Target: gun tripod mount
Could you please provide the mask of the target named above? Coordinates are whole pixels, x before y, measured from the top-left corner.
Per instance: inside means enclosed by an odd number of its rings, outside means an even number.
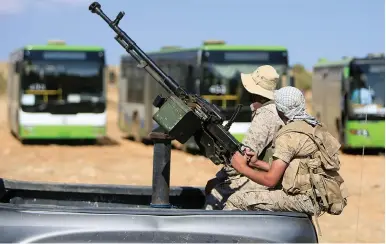
[[[148,135],[154,143],[153,156],[153,167],[152,190],[152,196],[151,207],[156,208],[170,208],[172,207],[169,201],[170,185],[170,172],[171,150],[171,144],[172,138],[168,135],[162,132],[158,132],[155,130]]]

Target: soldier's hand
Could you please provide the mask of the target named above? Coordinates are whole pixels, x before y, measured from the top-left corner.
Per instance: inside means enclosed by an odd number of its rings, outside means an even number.
[[[251,164],[255,163],[257,160],[257,156],[255,152],[249,149],[247,149],[246,148],[245,153],[248,159],[248,163]]]
[[[247,164],[251,167],[253,167],[259,169],[263,168],[262,167],[262,164],[266,162],[259,160],[256,159],[256,160],[252,162],[252,161]]]
[[[242,173],[245,167],[248,167],[247,162],[248,159],[246,155],[242,155],[241,153],[237,152],[232,156],[231,163],[232,167],[240,173]]]

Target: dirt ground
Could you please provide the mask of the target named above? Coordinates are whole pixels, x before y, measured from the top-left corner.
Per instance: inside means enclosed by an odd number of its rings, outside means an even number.
[[[147,146],[124,139],[118,129],[117,124],[116,106],[113,102],[108,111],[108,131],[109,139],[105,145],[84,146],[54,145],[22,145],[10,135],[6,119],[6,103],[4,99],[0,99],[0,145],[0,177],[4,178],[31,181],[42,181],[76,183],[122,184],[141,185],[150,185],[152,177],[152,146]],[[322,230],[321,242],[370,242],[385,243],[384,230],[385,181],[384,156],[368,156],[342,155],[342,174],[347,183],[351,195],[344,213],[339,216],[330,216],[326,214],[318,219]],[[171,185],[204,186],[207,180],[213,177],[219,168],[203,157],[195,156],[178,151],[172,151]],[[115,100],[113,90],[109,95],[109,99]]]

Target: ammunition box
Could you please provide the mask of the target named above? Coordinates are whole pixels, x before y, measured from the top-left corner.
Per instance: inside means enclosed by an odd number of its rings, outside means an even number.
[[[167,99],[159,109],[153,116],[153,119],[171,136],[180,143],[184,144],[189,138],[193,136],[196,131],[201,128],[201,121],[193,111],[182,101],[178,98],[173,95]]]

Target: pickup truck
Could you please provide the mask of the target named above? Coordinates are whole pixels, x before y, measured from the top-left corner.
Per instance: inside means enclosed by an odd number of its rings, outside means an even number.
[[[105,243],[133,243],[163,243],[167,242],[188,243],[220,242],[225,243],[258,243],[262,242],[275,243],[318,243],[316,231],[310,217],[304,214],[281,212],[243,211],[203,210],[205,198],[204,189],[191,187],[171,187],[169,192],[171,208],[155,208],[150,205],[152,193],[152,187],[118,185],[57,184],[40,182],[28,182],[0,179],[0,243],[7,243],[19,242],[26,243],[72,243],[76,242]]]

